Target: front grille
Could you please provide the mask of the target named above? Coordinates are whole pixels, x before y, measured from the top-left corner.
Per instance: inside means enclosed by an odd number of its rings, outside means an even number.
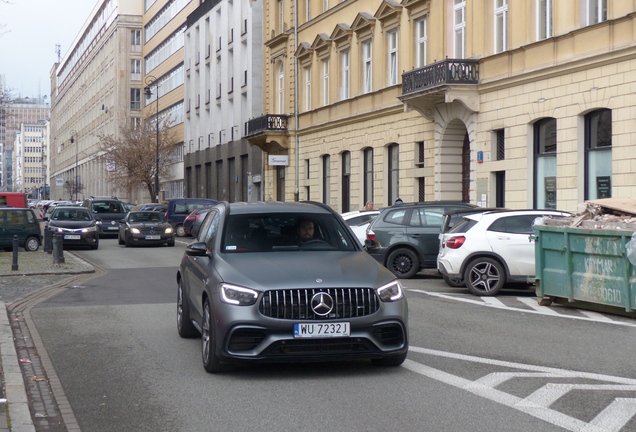
[[[365,288],[332,288],[328,289],[295,289],[266,291],[262,297],[258,310],[264,315],[271,318],[295,320],[345,319],[370,315],[378,311],[380,301],[374,289]],[[316,315],[311,307],[311,300],[314,295],[320,292],[328,293],[334,301],[333,311],[325,316]]]

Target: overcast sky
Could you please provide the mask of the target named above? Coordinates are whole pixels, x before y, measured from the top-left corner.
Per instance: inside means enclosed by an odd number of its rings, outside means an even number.
[[[66,54],[98,0],[0,0],[0,74],[4,74],[7,86],[14,96],[31,97],[50,95],[50,82],[49,73],[57,59],[55,44],[61,45],[61,59]]]

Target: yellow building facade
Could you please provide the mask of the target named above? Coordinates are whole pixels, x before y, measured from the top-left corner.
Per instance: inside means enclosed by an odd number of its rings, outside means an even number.
[[[264,199],[310,199],[324,202],[341,212],[362,208],[369,199],[378,207],[389,205],[399,197],[405,201],[438,200],[461,200],[485,206],[504,206],[510,208],[554,208],[573,211],[586,199],[636,196],[636,152],[630,142],[635,137],[636,83],[630,72],[636,67],[635,0],[402,0],[353,0],[337,3],[327,0],[265,0],[264,116],[247,124],[248,140],[264,150]]]

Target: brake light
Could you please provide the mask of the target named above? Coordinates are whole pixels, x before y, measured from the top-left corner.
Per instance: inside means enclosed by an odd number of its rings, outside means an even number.
[[[447,240],[445,246],[448,248],[453,249],[457,249],[463,245],[466,239],[464,236],[454,236],[456,237],[452,237]]]
[[[367,239],[372,241],[375,240],[375,236],[376,236],[374,232],[370,230],[367,230],[366,233],[366,237]]]

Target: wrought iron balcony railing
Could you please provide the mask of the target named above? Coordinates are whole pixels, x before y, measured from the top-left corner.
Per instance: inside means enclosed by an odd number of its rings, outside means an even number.
[[[472,59],[446,59],[424,67],[405,72],[402,76],[402,93],[403,95],[433,88],[443,85],[454,84],[478,84],[479,76],[478,60]]]
[[[288,115],[276,115],[268,114],[263,116],[248,120],[245,125],[245,135],[249,136],[268,131],[286,131],[288,128]]]

